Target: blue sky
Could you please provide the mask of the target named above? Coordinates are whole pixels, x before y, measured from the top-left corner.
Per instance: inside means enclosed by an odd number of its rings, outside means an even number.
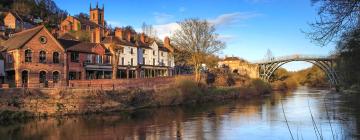
[[[301,30],[309,30],[308,24],[316,19],[316,8],[311,5],[310,0],[205,0],[174,0],[170,1],[160,0],[84,0],[55,0],[56,4],[62,9],[66,10],[72,15],[82,12],[88,13],[91,2],[94,7],[98,1],[99,6],[105,5],[105,18],[110,25],[115,26],[125,26],[129,25],[133,26],[136,30],[141,31],[141,26],[143,22],[153,25],[157,30],[160,38],[170,34],[179,27],[175,23],[187,18],[195,18],[206,19],[216,27],[221,39],[226,42],[227,48],[218,55],[223,56],[237,56],[250,61],[254,61],[263,59],[267,49],[270,49],[275,56],[283,56],[295,54],[316,55],[327,55],[334,50],[334,45],[329,45],[325,47],[318,46],[312,43]],[[311,65],[305,62],[292,62],[283,66],[290,70],[297,70],[311,66]]]

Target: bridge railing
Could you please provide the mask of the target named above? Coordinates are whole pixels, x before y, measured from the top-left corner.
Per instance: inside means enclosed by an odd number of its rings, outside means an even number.
[[[284,61],[294,59],[329,59],[333,58],[330,56],[326,56],[312,55],[300,55],[296,54],[294,55],[284,56],[278,57],[274,57],[270,59],[264,59],[252,62],[256,64],[269,63],[279,61]]]

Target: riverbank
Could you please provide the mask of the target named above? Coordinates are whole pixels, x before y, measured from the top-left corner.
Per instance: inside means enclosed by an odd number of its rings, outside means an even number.
[[[108,112],[129,111],[142,108],[164,106],[171,106],[185,104],[190,104],[208,102],[222,102],[229,99],[249,98],[266,94],[270,92],[269,87],[263,82],[259,80],[253,80],[249,85],[241,87],[211,87],[204,85],[199,86],[190,79],[179,79],[165,87],[159,87],[151,89],[131,88],[120,90],[88,89],[1,89],[0,100],[0,121],[4,121],[14,119],[18,119],[32,117],[41,117],[86,114]]]

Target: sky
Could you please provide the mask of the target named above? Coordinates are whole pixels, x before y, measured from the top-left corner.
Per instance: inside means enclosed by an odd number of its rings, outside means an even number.
[[[264,59],[266,53],[269,48],[275,57],[287,56],[296,54],[326,56],[335,50],[333,44],[322,47],[318,46],[309,39],[303,31],[310,31],[309,23],[314,22],[317,16],[317,7],[312,5],[309,0],[173,0],[169,1],[161,0],[66,0],[54,0],[60,8],[67,11],[71,16],[82,12],[89,13],[90,2],[94,8],[98,2],[100,7],[105,6],[105,18],[108,24],[121,27],[129,25],[133,26],[135,30],[141,32],[141,27],[144,22],[152,25],[157,31],[160,38],[167,36],[171,36],[172,33],[180,27],[176,23],[188,18],[196,18],[208,20],[211,24],[215,26],[220,39],[226,43],[226,49],[216,55],[223,57],[228,56],[236,56],[247,60],[253,62]],[[311,64],[304,62],[292,62],[282,66],[291,71],[303,69],[311,66]]]

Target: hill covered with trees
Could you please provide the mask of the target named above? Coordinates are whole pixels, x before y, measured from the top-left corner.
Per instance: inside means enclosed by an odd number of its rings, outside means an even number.
[[[10,11],[8,10],[15,11],[21,18],[22,16],[25,21],[32,19],[41,19],[46,26],[49,27],[57,27],[58,24],[64,19],[65,19],[68,13],[65,11],[59,8],[54,1],[50,0],[3,0],[1,1],[0,2],[0,9],[3,11]]]

